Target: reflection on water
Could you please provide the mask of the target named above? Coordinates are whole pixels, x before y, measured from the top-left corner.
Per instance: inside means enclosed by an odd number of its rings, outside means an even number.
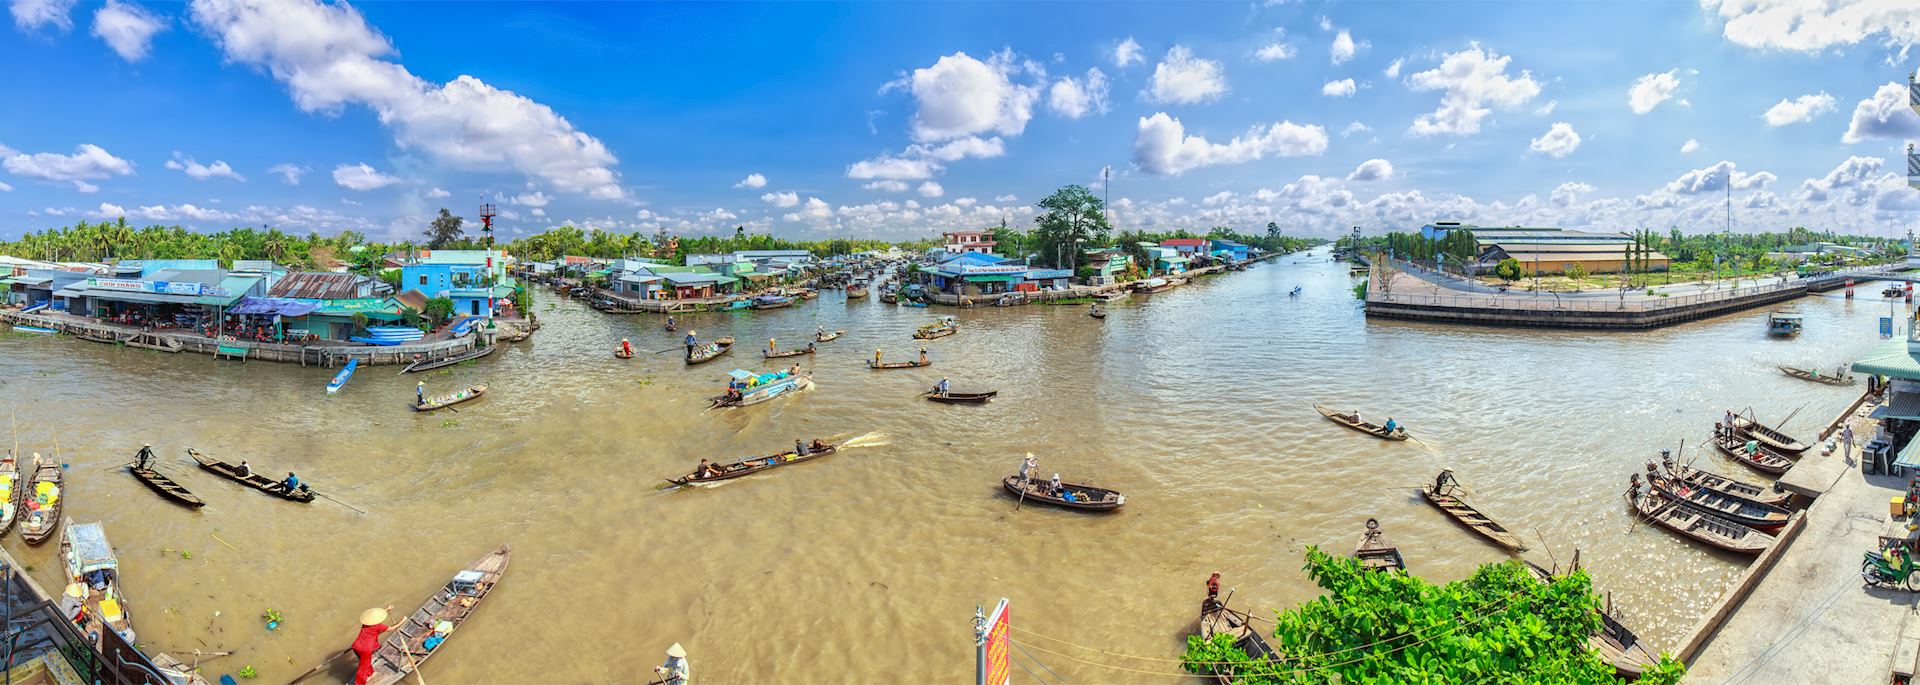
[[[1803,299],[1807,330],[1798,340],[1768,339],[1763,310],[1644,333],[1549,332],[1365,321],[1344,265],[1309,254],[1115,305],[1098,321],[1082,305],[963,310],[899,308],[831,293],[794,309],[684,317],[704,338],[734,333],[742,345],[723,360],[688,368],[658,319],[609,316],[543,293],[536,307],[546,326],[535,337],[480,362],[428,374],[430,391],[488,382],[488,396],[450,412],[409,412],[414,378],[387,367],[364,368],[338,397],[326,397],[327,370],[120,349],[64,338],[0,336],[0,392],[17,409],[22,450],[53,453],[72,465],[68,511],[77,521],[103,520],[122,557],[126,587],[143,644],[168,651],[235,650],[218,668],[253,664],[266,680],[284,680],[348,643],[362,608],[419,602],[464,563],[504,540],[517,552],[508,579],[428,670],[445,682],[629,682],[671,642],[686,643],[703,678],[719,682],[943,682],[969,670],[972,608],[1006,595],[1021,628],[1125,654],[1177,657],[1209,571],[1223,571],[1239,605],[1289,606],[1317,593],[1300,569],[1306,544],[1349,552],[1366,517],[1379,517],[1420,575],[1450,581],[1503,554],[1424,505],[1412,488],[1450,466],[1488,510],[1535,546],[1530,559],[1565,563],[1576,550],[1642,637],[1669,649],[1740,570],[1740,562],[1631,522],[1621,497],[1627,474],[1666,447],[1694,456],[1719,412],[1748,406],[1805,434],[1840,411],[1856,392],[1784,378],[1773,364],[1830,368],[1873,346],[1883,300]],[[805,362],[819,388],[746,409],[701,412],[731,368],[776,369],[756,353],[768,337],[801,341],[818,326],[848,331]],[[997,484],[1031,450],[1043,471],[1126,492],[1126,509],[1104,517],[1016,504]],[[863,447],[715,487],[659,492],[654,486],[706,457],[726,460],[783,450],[799,437],[855,438]],[[292,469],[322,492],[368,511],[277,501],[195,470],[188,446],[274,474]],[[166,504],[113,466],[146,440],[208,504],[197,513]],[[1419,440],[1392,444],[1337,427],[1313,412],[1314,401],[1399,420]],[[1000,390],[988,406],[943,406],[916,397],[943,376],[958,390]],[[1049,658],[1056,671],[1091,683],[1164,680]],[[925,344],[934,367],[871,372],[862,364],[877,348],[903,359]],[[55,546],[27,549],[11,536],[6,543],[47,584],[56,581]],[[912,328],[950,312],[962,319],[961,334],[921,344]],[[1102,662],[1171,673],[1171,664],[1100,657]],[[1700,466],[1751,477],[1706,449]],[[288,622],[270,634],[256,617],[272,607]],[[640,352],[629,361],[610,355],[623,336]]]

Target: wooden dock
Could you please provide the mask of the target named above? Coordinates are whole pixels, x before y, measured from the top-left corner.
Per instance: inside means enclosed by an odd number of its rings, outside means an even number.
[[[331,368],[343,365],[350,359],[358,359],[362,365],[412,364],[417,358],[432,361],[466,354],[477,347],[484,332],[467,335],[456,339],[391,346],[376,346],[337,343],[317,344],[289,344],[208,338],[191,331],[146,331],[133,327],[87,320],[67,315],[27,314],[7,309],[0,312],[0,322],[45,327],[64,334],[116,340],[130,347],[140,347],[165,352],[193,352],[225,358],[293,363]]]

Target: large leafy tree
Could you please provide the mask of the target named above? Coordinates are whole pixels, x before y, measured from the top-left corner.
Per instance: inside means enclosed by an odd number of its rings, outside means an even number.
[[[1082,244],[1089,242],[1105,242],[1111,229],[1105,216],[1104,205],[1100,198],[1084,186],[1069,184],[1036,204],[1047,211],[1035,218],[1040,259],[1059,269],[1063,263],[1070,269],[1077,265],[1077,258]]]
[[[453,215],[447,208],[441,208],[438,215],[431,223],[426,233],[428,239],[427,248],[432,249],[442,249],[463,239],[464,235],[462,227],[463,218]]]
[[[1291,609],[1276,612],[1273,647],[1285,658],[1276,662],[1253,662],[1223,634],[1208,642],[1192,636],[1184,659],[1194,673],[1231,672],[1238,684],[1263,685],[1302,683],[1421,683],[1433,685],[1493,683],[1550,683],[1570,685],[1597,685],[1618,683],[1613,668],[1586,647],[1589,636],[1600,628],[1599,601],[1584,570],[1542,583],[1517,560],[1484,565],[1466,579],[1438,586],[1413,575],[1363,570],[1356,560],[1308,548],[1306,570],[1326,594]],[[1665,656],[1660,664],[1648,669],[1639,682],[1651,685],[1671,685],[1684,676],[1684,666]]]

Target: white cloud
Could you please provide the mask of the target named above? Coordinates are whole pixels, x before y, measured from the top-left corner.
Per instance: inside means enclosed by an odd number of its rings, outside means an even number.
[[[1761,188],[1778,179],[1773,173],[1762,171],[1750,174],[1737,171],[1735,163],[1728,161],[1722,161],[1714,165],[1690,171],[1663,187],[1666,192],[1687,195],[1726,191],[1730,180],[1733,191]]]
[[[1868,197],[1862,192],[1884,167],[1884,160],[1873,157],[1852,156],[1823,177],[1804,181],[1801,186],[1801,198],[1811,202],[1827,202],[1835,194],[1845,190],[1851,203],[1860,204]]]
[[[0,192],[12,192],[15,188],[11,185],[0,181]]]
[[[1255,58],[1264,62],[1270,62],[1290,59],[1296,54],[1296,50],[1291,44],[1283,43],[1273,43],[1259,49],[1255,53]]]
[[[1680,152],[1683,154],[1691,153],[1699,148],[1699,143],[1694,139],[1689,138],[1680,148]]]
[[[1232,199],[1236,195],[1230,191],[1221,191],[1203,199],[1202,204],[1209,206],[1215,206],[1224,204]]]
[[[1343,128],[1341,132],[1342,137],[1348,137],[1357,133],[1363,133],[1370,132],[1374,129],[1361,122],[1357,121],[1353,121]]]
[[[1394,167],[1388,160],[1376,158],[1363,162],[1352,172],[1347,176],[1347,180],[1363,182],[1386,180],[1392,178],[1395,173]]]
[[[74,154],[38,153],[30,155],[16,152],[9,154],[0,162],[0,166],[17,175],[56,181],[70,181],[80,193],[97,192],[98,186],[87,181],[133,174],[133,164],[93,144],[82,144],[77,146]],[[12,152],[0,146],[0,155]]]
[[[425,193],[425,197],[429,199],[440,199],[450,197],[451,193],[438,187],[432,187]]]
[[[1557,100],[1551,100],[1534,109],[1534,114],[1540,116],[1549,116],[1557,109],[1558,101]]]
[[[995,196],[994,201],[1002,203],[1018,202],[1018,196],[1011,194],[1006,194]]]
[[[969,208],[979,203],[976,198],[968,197],[962,197],[951,200],[951,204],[963,208]]]
[[[96,209],[89,213],[100,218],[116,218],[129,216],[125,208],[115,204],[103,202]]]
[[[1860,101],[1852,114],[1848,128],[1841,140],[1849,144],[1859,143],[1871,138],[1902,140],[1920,137],[1920,116],[1910,109],[1908,89],[1906,85],[1895,82],[1880,86],[1872,97]]]
[[[1264,130],[1257,127],[1243,136],[1237,136],[1226,143],[1212,143],[1203,137],[1187,135],[1179,120],[1162,112],[1140,119],[1134,149],[1134,161],[1143,170],[1154,175],[1177,175],[1191,169],[1220,164],[1234,164],[1261,159],[1268,155],[1283,157],[1321,155],[1327,147],[1328,137],[1324,129],[1316,125],[1299,125],[1289,121],[1273,124]]]
[[[1823,91],[1816,94],[1804,95],[1791,100],[1784,99],[1767,110],[1762,116],[1769,125],[1777,127],[1807,122],[1823,114],[1836,111],[1836,99]]]
[[[1156,66],[1145,95],[1151,101],[1159,103],[1194,104],[1217,99],[1229,91],[1222,65],[1219,61],[1195,57],[1189,49],[1176,44],[1168,52],[1163,60]]]
[[[864,184],[863,188],[869,190],[875,190],[889,192],[906,192],[910,187],[906,182],[898,180],[880,180]]]
[[[1583,182],[1568,181],[1561,184],[1550,193],[1550,200],[1555,206],[1567,207],[1576,202],[1581,194],[1593,192],[1596,187]]]
[[[1115,67],[1124,68],[1132,64],[1143,64],[1146,58],[1142,46],[1132,37],[1130,36],[1117,44],[1113,52]]]
[[[937,198],[943,196],[945,192],[942,185],[933,181],[926,181],[918,186],[917,191],[921,196],[931,198]]]
[[[361,163],[354,165],[338,165],[332,173],[332,177],[339,186],[358,191],[369,191],[398,183],[400,179],[382,173],[367,164]]]
[[[1098,68],[1089,68],[1082,78],[1063,77],[1055,81],[1049,90],[1048,104],[1055,113],[1074,119],[1080,118],[1090,113],[1105,114],[1109,109],[1109,80]]]
[[[76,0],[11,0],[10,10],[16,26],[24,31],[28,31],[51,25],[62,33],[72,28],[70,13]]]
[[[140,6],[113,0],[108,0],[106,4],[95,13],[92,34],[104,41],[116,53],[128,62],[138,62],[147,55],[153,36],[168,27],[168,21]]]
[[[1717,7],[1719,18],[1726,20],[1723,37],[1737,44],[1752,48],[1770,48],[1812,52],[1839,45],[1852,45],[1883,32],[1889,45],[1910,46],[1920,42],[1920,4],[1902,0],[1823,0],[1819,1],[1745,0],[1701,0],[1701,7],[1710,11]]]
[[[1465,50],[1446,55],[1437,68],[1412,74],[1407,81],[1410,89],[1418,91],[1443,91],[1440,106],[1433,112],[1417,116],[1409,132],[1417,136],[1474,134],[1479,132],[1482,120],[1495,108],[1512,109],[1525,105],[1539,94],[1540,86],[1525,69],[1516,77],[1505,73],[1512,58],[1487,51],[1475,44]]]
[[[862,180],[879,179],[892,180],[922,180],[930,177],[942,167],[932,160],[886,156],[884,155],[870,160],[863,160],[850,165],[846,173],[847,178]]]
[[[538,217],[544,217],[548,215],[545,210],[541,208],[532,208],[529,213],[531,216]],[[517,232],[520,230],[516,228],[515,231]]]
[[[737,189],[758,189],[767,186],[767,179],[763,174],[757,173],[750,173],[750,174],[732,186]]]
[[[1356,91],[1356,85],[1354,79],[1349,78],[1336,81],[1330,81],[1324,84],[1322,90],[1323,95],[1331,97],[1351,97]]]
[[[197,180],[206,180],[212,178],[227,178],[238,181],[245,181],[244,177],[236,173],[226,162],[217,160],[210,165],[203,165],[175,150],[171,159],[166,162],[164,166],[168,169],[183,171],[186,175]]]
[[[1364,41],[1356,45],[1348,29],[1340,29],[1330,46],[1330,57],[1333,64],[1341,64],[1354,58],[1357,48],[1369,45]]]
[[[1390,79],[1398,79],[1401,71],[1404,65],[1404,58],[1395,58],[1384,71],[1385,76]]]
[[[939,141],[991,132],[1011,136],[1020,135],[1031,118],[1038,91],[1038,86],[1016,84],[1011,79],[1016,72],[1025,68],[1010,52],[997,53],[983,63],[961,51],[939,58],[932,66],[916,69],[905,79],[905,86],[916,100],[917,108],[911,122],[911,132],[914,139],[923,142]]]
[[[788,221],[819,220],[830,219],[832,215],[832,209],[830,205],[816,197],[809,197],[804,206],[798,212],[786,214],[782,217]]]
[[[1657,74],[1648,74],[1641,77],[1629,88],[1628,103],[1634,114],[1646,114],[1662,102],[1672,98],[1680,85],[1676,69]]]
[[[397,146],[453,168],[487,171],[514,169],[560,190],[605,199],[624,199],[614,167],[618,160],[600,141],[581,131],[553,109],[511,91],[499,90],[472,76],[461,75],[442,85],[419,78],[398,63],[384,59],[395,52],[390,42],[371,27],[352,5],[301,0],[193,0],[189,8],[193,20],[216,40],[230,61],[261,67],[289,88],[296,106],[308,112],[337,112],[351,104],[367,105],[392,132]]]
[[[919,144],[909,146],[904,155],[908,157],[945,161],[955,161],[967,158],[991,158],[1005,155],[1005,144],[999,136],[983,139],[976,136],[970,136],[931,146]],[[934,169],[938,171],[939,165],[935,164]]]
[[[799,198],[796,192],[789,191],[782,192],[770,192],[762,195],[761,199],[765,202],[779,208],[788,208],[793,207],[799,204]]]
[[[1581,143],[1581,137],[1568,122],[1556,122],[1550,126],[1549,131],[1540,137],[1531,139],[1529,149],[1557,159],[1564,158],[1577,150]]]
[[[340,203],[345,206],[358,207],[363,206],[363,203],[349,198],[341,198]]]
[[[545,194],[540,191],[533,191],[535,192],[519,194],[512,197],[510,201],[514,204],[529,207],[544,207],[549,205],[554,198]]]
[[[280,163],[269,168],[267,172],[280,176],[287,185],[298,185],[302,176],[310,170],[305,165],[297,165],[290,163]]]

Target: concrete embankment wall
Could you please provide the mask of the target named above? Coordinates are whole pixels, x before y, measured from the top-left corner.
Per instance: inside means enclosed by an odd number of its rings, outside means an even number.
[[[1408,320],[1477,325],[1547,328],[1619,330],[1642,330],[1736,312],[1798,298],[1806,294],[1805,287],[1791,287],[1737,297],[1668,306],[1642,306],[1630,304],[1623,308],[1607,309],[1603,303],[1595,302],[1579,309],[1532,306],[1529,302],[1512,306],[1494,306],[1500,299],[1487,297],[1488,306],[1437,304],[1370,298],[1366,304],[1366,315],[1371,318]]]
[[[469,352],[478,345],[479,333],[455,339],[393,346],[314,346],[213,339],[192,333],[157,331],[152,335],[180,344],[180,351],[215,355],[221,346],[248,348],[247,359],[325,366],[339,366],[356,357],[364,365],[404,364],[413,362],[416,355],[425,360],[438,360]],[[0,322],[49,328],[64,334],[80,334],[119,339],[138,331],[128,327],[76,320],[66,317],[0,311]]]

